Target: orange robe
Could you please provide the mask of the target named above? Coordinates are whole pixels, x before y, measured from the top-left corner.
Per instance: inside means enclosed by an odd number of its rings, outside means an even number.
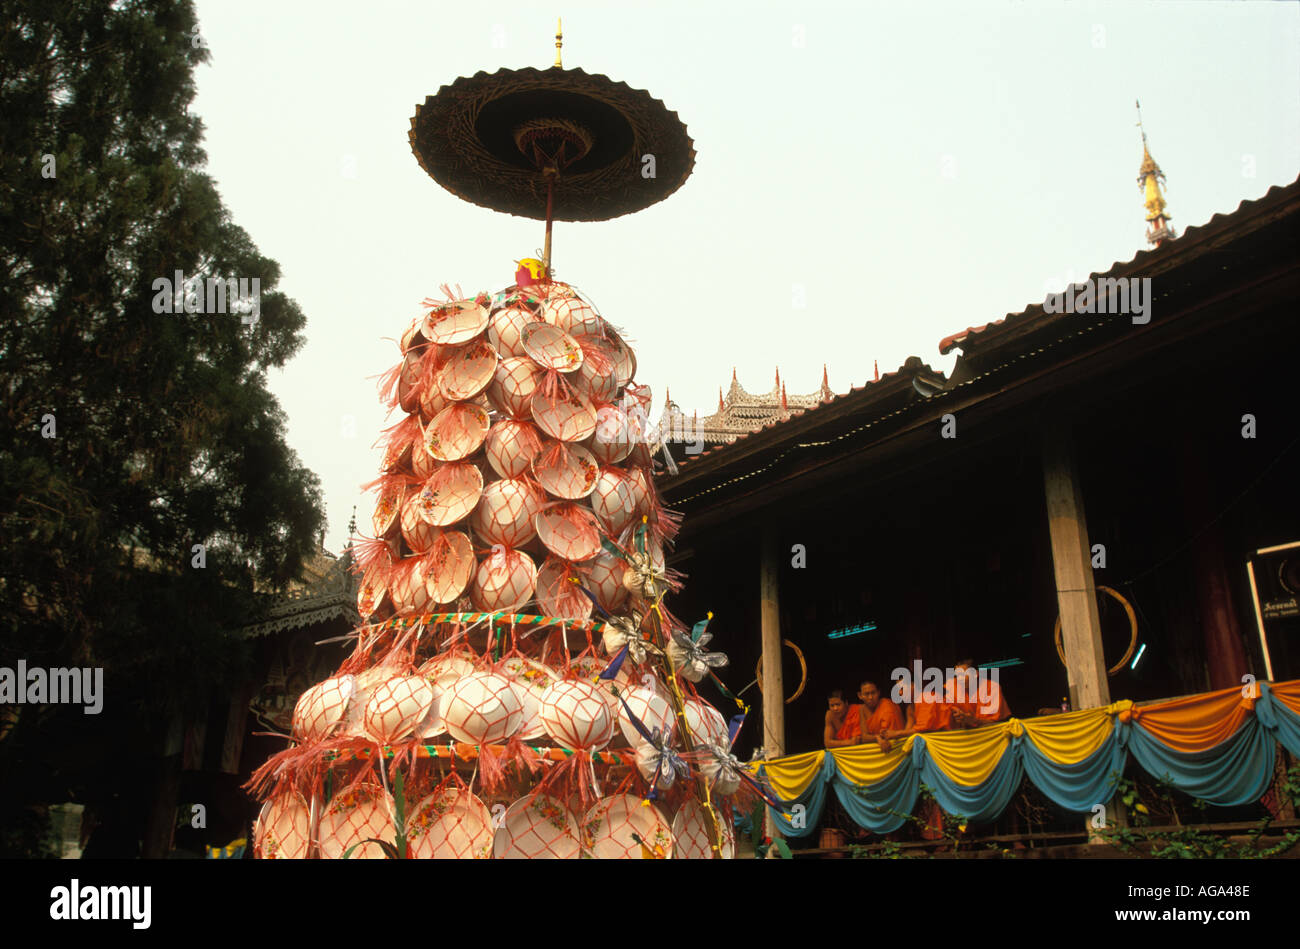
[[[899,708],[889,699],[881,697],[876,708],[869,716],[866,723],[866,731],[875,736],[886,730],[898,730],[904,728],[904,718]]]
[[[913,703],[914,728],[919,732],[925,732],[949,729],[951,724],[951,710],[949,706],[941,701],[937,697],[928,699],[922,697]]]
[[[975,674],[966,679],[959,670],[958,677],[951,678],[947,681],[944,692],[946,704],[953,710],[964,712],[971,717],[975,717],[978,711],[978,683]],[[962,690],[961,697],[963,701],[957,701],[959,684]],[[959,682],[957,678],[962,677],[965,681]]]
[[[847,706],[844,722],[835,733],[834,738],[838,740],[851,740],[861,737],[859,710],[863,707],[859,704],[853,704]]]
[[[990,680],[987,683],[989,705],[997,706],[997,711],[991,714],[984,711],[983,707],[977,703],[975,716],[978,721],[985,723],[991,723],[1003,721],[1012,717],[1009,708],[998,684]]]

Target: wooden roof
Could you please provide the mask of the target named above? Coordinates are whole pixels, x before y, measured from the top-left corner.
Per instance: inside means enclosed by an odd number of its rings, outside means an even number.
[[[947,447],[937,435],[944,414],[961,415],[964,448],[1031,423],[1053,399],[1064,399],[1064,412],[1083,411],[1077,394],[1104,377],[1109,392],[1161,373],[1185,371],[1184,361],[1174,357],[1185,341],[1230,323],[1248,326],[1255,315],[1277,313],[1300,296],[1300,179],[1185,232],[1183,236],[1091,277],[1151,277],[1153,297],[1151,322],[1137,326],[1128,314],[1045,313],[1042,304],[942,340],[941,351],[963,350],[950,378],[942,376],[912,356],[896,371],[798,414],[684,460],[677,473],[657,479],[667,504],[685,514],[684,531],[694,532],[795,495],[810,496],[822,484],[851,477],[868,481],[922,462]]]

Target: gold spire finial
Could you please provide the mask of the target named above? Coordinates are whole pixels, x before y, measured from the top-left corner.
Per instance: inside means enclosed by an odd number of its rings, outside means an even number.
[[[1144,157],[1140,171],[1139,184],[1144,184],[1144,180],[1148,173],[1153,173],[1160,177],[1164,176],[1149,154],[1148,144],[1140,112],[1140,101],[1135,100],[1138,116],[1137,126],[1140,130],[1143,145]]]
[[[1140,114],[1140,101],[1135,101],[1138,113],[1138,126],[1141,132],[1143,148],[1143,158],[1137,181],[1144,194],[1144,202],[1148,224],[1148,241],[1156,247],[1175,236],[1175,232],[1167,225],[1170,218],[1161,189],[1165,176],[1150,154],[1147,139]]]
[[[562,20],[557,17],[557,32],[555,37],[556,55],[554,66],[556,68],[563,68],[561,58],[562,36]]]

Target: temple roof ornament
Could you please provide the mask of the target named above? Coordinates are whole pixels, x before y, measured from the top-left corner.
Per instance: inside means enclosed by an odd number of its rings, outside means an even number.
[[[359,623],[361,619],[356,608],[357,579],[352,570],[353,554],[351,540],[340,557],[325,549],[322,537],[318,542],[317,549],[304,563],[299,578],[289,582],[283,590],[277,591],[254,586],[260,605],[239,632],[246,638],[256,638],[283,631],[317,625],[340,617],[350,623]],[[350,538],[357,535],[355,506],[348,526]]]
[[[659,423],[660,431],[671,440],[702,441],[706,444],[728,443],[743,435],[753,432],[769,424],[783,420],[833,398],[834,394],[829,385],[827,371],[824,365],[821,386],[813,392],[805,395],[793,395],[788,393],[777,368],[772,391],[757,394],[747,391],[739,382],[734,369],[730,386],[725,395],[720,387],[718,409],[711,415],[701,418],[695,413],[689,420],[675,403],[666,397],[664,410]]]
[[[1137,181],[1144,193],[1144,202],[1148,224],[1147,236],[1149,243],[1157,247],[1167,240],[1173,239],[1176,235],[1168,223],[1171,216],[1167,213],[1165,200],[1162,192],[1165,176],[1150,154],[1140,112],[1140,102],[1137,102],[1138,116],[1138,127],[1142,130],[1143,158]]]

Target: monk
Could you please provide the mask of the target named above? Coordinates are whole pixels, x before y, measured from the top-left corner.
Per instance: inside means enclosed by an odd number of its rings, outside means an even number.
[[[883,753],[890,751],[890,739],[906,738],[910,735],[951,729],[951,707],[936,695],[926,696],[919,682],[912,685],[911,700],[907,707],[906,724],[904,728],[887,730],[876,739]]]
[[[975,722],[976,726],[1004,721],[1011,717],[1010,709],[1001,691],[999,683],[989,676],[984,683],[984,694],[977,697],[977,706],[975,716]]]
[[[825,748],[835,748],[861,744],[861,725],[860,706],[845,704],[841,690],[833,690],[828,697],[828,710],[825,717],[824,738]]]
[[[945,698],[952,708],[952,722],[955,727],[970,728],[1010,719],[1010,711],[998,683],[988,676],[983,683],[985,694],[980,696],[978,674],[972,659],[966,658],[959,661],[954,668],[955,676],[949,680],[945,687]]]
[[[945,684],[944,699],[950,710],[952,727],[957,728],[968,728],[974,725],[978,702],[978,686],[977,671],[970,660],[964,659],[956,663],[953,676],[949,677]]]
[[[861,683],[858,695],[862,702],[860,709],[861,722],[860,731],[863,741],[878,740],[880,735],[889,730],[902,728],[904,723],[903,716],[897,705],[887,698],[882,697],[879,690],[874,682],[866,680]]]

